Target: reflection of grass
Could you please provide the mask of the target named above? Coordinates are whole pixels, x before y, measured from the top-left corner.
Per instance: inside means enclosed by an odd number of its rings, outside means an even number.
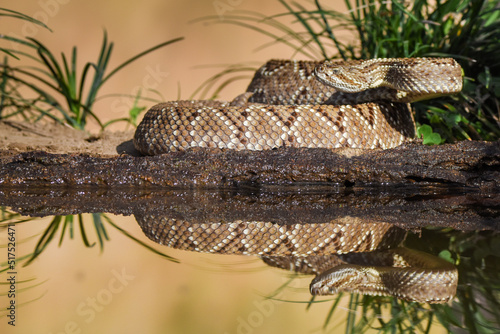
[[[115,229],[128,238],[149,250],[165,258],[170,261],[178,262],[178,260],[152,247],[138,239],[117,225],[105,213],[91,213],[92,221],[92,225],[94,232],[96,241],[91,242],[89,236],[89,229],[82,214],[62,216],[54,216],[42,234],[38,241],[33,253],[16,258],[24,262],[23,266],[27,266],[34,260],[43,253],[46,249],[56,238],[58,231],[60,231],[58,244],[60,248],[65,238],[75,239],[75,229],[78,229],[83,243],[87,248],[94,248],[97,244],[102,252],[104,250],[105,242],[110,240],[105,226],[110,226]],[[0,221],[0,228],[5,228],[10,224],[18,224],[34,220],[36,218],[23,218],[19,215],[6,210],[5,208],[1,208],[1,216],[3,217]],[[0,272],[5,272],[7,263],[3,263]]]
[[[98,97],[98,93],[108,80],[136,60],[160,48],[178,41],[182,38],[173,39],[156,45],[132,57],[113,69],[108,71],[108,66],[113,50],[113,43],[108,41],[106,32],[104,36],[99,55],[96,62],[87,62],[79,74],[77,67],[77,60],[78,50],[76,45],[69,56],[62,52],[60,61],[42,42],[32,38],[22,39],[0,34],[0,38],[13,43],[18,47],[12,48],[0,48],[6,55],[1,66],[0,83],[0,119],[19,115],[28,120],[37,120],[43,117],[49,117],[61,123],[66,123],[75,128],[84,129],[87,123],[88,117],[92,117],[102,128],[117,121],[126,121],[135,125],[139,113],[145,109],[137,106],[137,101],[140,97],[140,90],[137,96],[130,96],[135,99],[135,104],[131,109],[128,116],[102,124],[92,109]],[[20,13],[0,8],[0,14],[36,23],[46,28],[42,23]],[[35,62],[35,66],[10,66],[9,57],[30,59]]]
[[[29,239],[20,240],[16,233],[9,229],[18,224],[22,224],[36,219],[32,218],[23,217],[19,214],[8,211],[3,207],[0,207],[0,234],[5,238],[5,244],[0,244],[0,249],[4,255],[5,260],[0,263],[0,273],[3,279],[0,283],[0,297],[8,301],[20,298],[16,294],[35,288],[45,283],[45,281],[38,283],[36,278],[25,278],[21,279],[17,274],[14,274],[15,278],[15,290],[11,290],[11,283],[8,278],[14,273],[18,273],[18,264],[24,262],[33,254],[27,254],[23,256],[17,256],[17,251],[21,245]],[[42,298],[44,293],[37,297],[29,300],[18,301],[17,307],[26,305]],[[9,322],[4,318],[9,315],[8,304],[4,304],[5,306],[0,313],[0,318],[4,321]]]
[[[484,333],[498,332],[500,328],[500,273],[498,269],[500,265],[500,233],[488,231],[480,231],[464,234],[452,231],[447,234],[450,238],[450,250],[457,256],[460,275],[460,283],[457,295],[459,302],[451,308],[437,314],[448,323],[447,329],[454,332],[454,322],[465,325],[471,332]]]
[[[351,295],[349,301],[349,311],[346,324],[346,333],[361,333],[374,329],[382,333],[429,333],[432,327],[434,319],[433,312],[429,306],[416,303],[409,303],[395,298]]]
[[[342,317],[339,313],[346,310],[341,308],[347,298],[347,315],[345,319],[345,333],[361,333],[377,331],[381,333],[429,333],[435,323],[434,311],[431,306],[424,304],[403,301],[392,297],[370,296],[355,294],[340,293],[332,297],[332,305],[327,315],[323,326],[323,330],[331,329],[332,323]],[[314,312],[314,304],[329,301],[324,299],[320,300],[313,296],[310,301],[308,307],[309,311]]]
[[[16,281],[16,293],[21,293],[37,287],[42,285],[47,281],[37,282],[37,278],[33,278],[29,279],[21,280]],[[28,300],[24,300],[17,305],[17,307],[22,307],[39,300],[45,296],[46,291],[35,298]],[[6,319],[9,314],[7,307],[2,307],[2,310],[0,312],[0,318],[2,318],[2,321],[8,322],[10,319]],[[8,291],[10,283],[8,282],[0,282],[0,291]],[[6,301],[8,299],[13,300],[8,296],[8,292],[0,292],[0,297],[1,295]]]
[[[8,241],[8,230],[9,226],[13,226],[21,224],[32,221],[37,218],[27,217],[22,217],[20,214],[12,212],[8,210],[2,206],[0,209],[0,233],[4,236],[6,241],[5,245],[0,245],[0,248],[5,248],[5,252],[7,255]],[[9,270],[9,264],[7,260],[1,262],[0,273],[3,273]],[[18,265],[20,261],[24,261],[29,258],[33,254],[29,254],[22,256],[16,256],[16,265]],[[23,242],[16,237],[16,250],[20,243]]]
[[[356,59],[383,57],[396,57],[447,56],[456,58],[465,70],[465,87],[460,96],[436,99],[415,104],[416,120],[421,124],[430,124],[445,140],[478,139],[494,140],[500,138],[500,119],[497,112],[500,101],[500,66],[497,60],[500,53],[500,4],[494,1],[460,0],[435,1],[419,0],[411,2],[398,0],[388,1],[358,0],[345,2],[349,11],[344,13],[324,8],[318,0],[314,2],[314,8],[308,9],[296,2],[290,3],[280,0],[285,9],[284,13],[268,17],[257,12],[241,11],[224,17],[222,22],[218,16],[203,18],[210,22],[236,25],[252,29],[272,39],[270,44],[281,43],[293,49],[294,53],[313,59],[335,58]],[[350,31],[356,38],[354,43],[346,43],[336,36],[339,29]]]

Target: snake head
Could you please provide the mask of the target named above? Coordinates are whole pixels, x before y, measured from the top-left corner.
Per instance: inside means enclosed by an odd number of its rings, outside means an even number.
[[[347,93],[356,93],[373,87],[373,82],[372,77],[366,75],[366,69],[361,66],[358,66],[351,61],[350,63],[335,61],[325,61],[315,68],[314,73],[317,79],[324,84],[332,87],[339,91]]]

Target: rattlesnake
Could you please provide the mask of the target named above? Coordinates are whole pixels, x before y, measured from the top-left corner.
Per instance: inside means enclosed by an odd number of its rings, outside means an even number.
[[[327,62],[271,60],[258,70],[246,92],[230,102],[212,101],[178,101],[159,104],[149,110],[135,132],[134,144],[142,154],[152,155],[200,147],[244,150],[263,150],[281,147],[305,147],[385,149],[394,147],[415,136],[415,126],[408,102],[459,92],[462,87],[462,70],[453,59],[441,58],[398,59],[376,59],[363,61]],[[332,223],[324,224],[300,224],[281,226],[275,223],[243,221],[230,223],[210,222],[200,224],[186,221],[145,215],[137,218],[147,235],[152,239],[173,247],[201,251],[238,254],[258,254],[269,264],[291,268],[308,267],[312,257],[324,256],[315,260],[313,273],[318,275],[311,284],[311,291],[317,294],[332,293],[343,290],[374,294],[389,294],[409,300],[438,303],[449,301],[457,290],[457,272],[453,265],[428,255],[393,251],[379,252],[372,259],[389,259],[390,264],[381,263],[377,266],[417,266],[409,269],[370,267],[369,261],[358,260],[354,266],[342,264],[331,270],[326,270],[325,264],[337,263],[325,249],[334,254],[353,252],[372,252],[392,236],[381,225]],[[308,251],[297,251],[297,245],[303,245]],[[425,287],[416,285],[419,276]],[[378,284],[365,284],[373,278]]]
[[[341,62],[329,61],[322,62],[308,61],[271,60],[257,71],[245,94],[236,98],[231,102],[194,100],[162,103],[152,107],[146,114],[137,128],[134,138],[134,144],[141,153],[152,155],[187,149],[191,147],[215,147],[224,149],[251,150],[262,150],[280,147],[314,147],[337,148],[341,147],[364,148],[392,148],[415,136],[415,127],[408,102],[459,92],[462,87],[462,71],[457,62],[449,58],[396,58]]]

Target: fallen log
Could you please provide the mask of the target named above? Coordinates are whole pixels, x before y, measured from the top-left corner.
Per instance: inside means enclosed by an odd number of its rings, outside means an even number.
[[[0,187],[15,186],[80,186],[85,185],[107,187],[127,186],[140,187],[197,188],[229,187],[307,184],[331,184],[350,187],[359,186],[416,185],[420,186],[439,185],[459,186],[477,189],[484,192],[497,192],[500,188],[500,141],[492,142],[466,141],[438,146],[426,146],[419,143],[408,143],[393,149],[379,150],[340,149],[336,150],[283,148],[269,151],[238,151],[211,149],[195,149],[156,156],[140,156],[124,155],[109,157],[92,156],[85,154],[52,154],[41,151],[26,152],[13,155],[0,153]]]

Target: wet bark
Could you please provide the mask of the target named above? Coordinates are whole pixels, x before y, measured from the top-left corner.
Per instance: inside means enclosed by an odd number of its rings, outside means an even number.
[[[15,186],[61,186],[68,187],[84,185],[106,187],[121,187],[125,186],[142,187],[194,188],[233,187],[258,187],[274,185],[325,184],[350,187],[363,186],[425,186],[434,185],[472,188],[484,192],[497,192],[500,188],[500,142],[483,142],[469,141],[437,146],[427,146],[417,143],[409,143],[390,150],[318,149],[303,149],[285,148],[269,151],[240,151],[197,149],[155,156],[140,156],[124,155],[113,157],[98,157],[86,155],[52,154],[38,151],[12,155],[0,153],[0,187]]]
[[[391,223],[408,230],[418,230],[426,226],[447,227],[468,231],[473,230],[500,230],[500,194],[484,194],[477,192],[465,192],[459,189],[440,187],[385,189],[308,187],[286,191],[282,188],[259,191],[251,190],[208,190],[194,189],[174,190],[160,189],[79,187],[75,188],[7,188],[0,188],[0,204],[24,215],[31,216],[63,215],[105,212],[124,215],[147,216],[172,219],[194,223],[248,221],[273,222],[283,224],[329,223],[336,220],[357,223]]]

